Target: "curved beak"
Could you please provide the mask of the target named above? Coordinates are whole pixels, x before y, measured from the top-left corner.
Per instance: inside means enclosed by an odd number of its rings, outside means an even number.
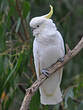
[[[31,28],[31,32],[32,31],[37,28]]]

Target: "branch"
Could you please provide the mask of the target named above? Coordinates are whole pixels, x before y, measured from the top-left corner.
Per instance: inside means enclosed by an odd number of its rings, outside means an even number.
[[[58,70],[66,64],[75,56],[82,50],[83,46],[83,36],[82,38],[78,44],[77,44],[73,50],[70,50],[67,44],[67,53],[64,58],[64,61],[62,62],[58,62],[52,65],[50,65],[52,66],[46,69],[49,74],[49,77]],[[31,99],[34,94],[38,89],[41,84],[47,79],[45,76],[46,75],[41,74],[39,79],[34,82],[31,87],[27,89],[26,94],[22,103],[20,110],[29,110],[29,106]]]

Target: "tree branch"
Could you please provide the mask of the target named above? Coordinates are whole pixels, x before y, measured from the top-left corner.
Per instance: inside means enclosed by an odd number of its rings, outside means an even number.
[[[64,61],[62,62],[58,62],[52,65],[50,65],[52,66],[46,69],[49,74],[49,78],[51,74],[52,75],[54,73],[66,64],[75,56],[82,50],[83,46],[83,37],[82,37],[78,44],[77,44],[73,50],[70,50],[67,44],[67,48],[66,46],[67,50],[67,53],[64,58]],[[26,94],[22,103],[20,110],[29,110],[29,106],[31,99],[34,94],[38,89],[41,84],[47,79],[45,76],[46,75],[41,74],[39,79],[34,82],[31,87],[27,89]]]

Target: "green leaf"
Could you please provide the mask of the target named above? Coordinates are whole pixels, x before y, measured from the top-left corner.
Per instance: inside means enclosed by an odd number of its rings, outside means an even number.
[[[81,16],[83,19],[83,6],[79,6],[79,4],[75,12],[75,13],[77,16]]]
[[[38,90],[32,98],[30,105],[30,110],[39,110],[40,104],[40,96]]]
[[[30,10],[30,4],[28,2],[24,1],[23,6],[23,18],[25,19],[27,17],[28,13]]]
[[[19,69],[23,58],[23,53],[22,55],[21,53],[18,59],[17,64],[16,73]]]
[[[15,93],[17,92],[17,88],[13,89],[12,90],[10,93],[10,96],[5,104],[5,100],[4,103],[5,105],[3,109],[6,110],[4,109],[8,110],[13,101],[15,97]]]
[[[5,28],[5,27],[3,23],[1,24],[0,25],[0,54],[5,48],[5,35],[4,37],[5,31],[4,32]]]
[[[78,109],[79,110],[83,110],[83,99],[82,102],[79,104]]]
[[[0,56],[0,78],[4,70],[4,61],[3,56]]]
[[[9,5],[9,10],[8,15],[10,16],[12,16],[16,17],[18,15],[17,12],[16,8],[16,4],[15,0],[10,1],[12,0],[10,0],[8,1]]]
[[[2,25],[4,24],[0,24],[0,39],[3,34],[3,32],[4,30]]]
[[[0,13],[0,21],[1,21],[3,17],[3,13]]]
[[[0,4],[0,11],[5,13],[7,11],[5,11],[7,8],[8,3],[7,0],[2,0],[2,1]],[[0,0],[0,1],[1,1],[1,0]]]
[[[16,69],[17,65],[17,62],[15,66],[13,69],[9,74],[7,78],[4,83],[3,88],[4,88],[11,78]]]
[[[18,18],[16,29],[16,34],[18,32],[21,22],[21,18]]]
[[[70,87],[67,92],[65,96],[65,108],[69,107],[68,106],[67,102],[70,97],[71,99],[75,97],[74,96],[73,87]]]

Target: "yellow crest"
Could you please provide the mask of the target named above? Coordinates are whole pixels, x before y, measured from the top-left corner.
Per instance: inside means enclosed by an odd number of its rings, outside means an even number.
[[[53,8],[51,4],[50,7],[50,12],[46,15],[43,16],[48,19],[51,18],[51,17],[53,13]]]

